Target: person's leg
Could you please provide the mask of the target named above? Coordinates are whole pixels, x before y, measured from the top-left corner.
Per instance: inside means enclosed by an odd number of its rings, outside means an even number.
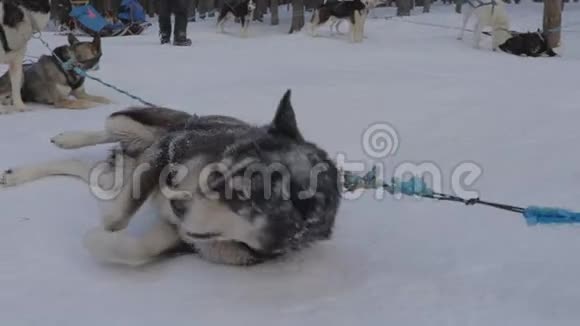
[[[187,16],[189,0],[173,0],[173,12],[175,16],[174,37],[174,45],[188,46],[191,45],[191,40],[187,38],[187,22],[188,24]]]
[[[188,15],[188,21],[191,22],[195,22],[196,20],[196,16],[197,0],[189,0]]]
[[[171,30],[171,0],[158,0],[159,16],[159,26],[161,42],[163,44],[170,42]]]
[[[198,8],[200,19],[204,20],[206,17],[208,9],[207,2],[207,0],[198,0]]]

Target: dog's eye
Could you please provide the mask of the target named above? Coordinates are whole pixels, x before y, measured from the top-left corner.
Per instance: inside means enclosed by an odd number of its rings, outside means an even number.
[[[181,200],[171,200],[170,203],[171,209],[172,207],[173,212],[178,218],[183,219],[188,210],[189,205],[189,201]]]

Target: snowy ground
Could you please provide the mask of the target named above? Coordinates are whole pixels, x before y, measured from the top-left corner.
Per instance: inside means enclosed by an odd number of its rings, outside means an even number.
[[[344,202],[338,217],[334,239],[278,262],[245,269],[212,264],[188,255],[134,270],[97,263],[80,244],[85,231],[99,223],[98,207],[85,186],[74,180],[59,178],[0,191],[0,325],[217,325],[228,324],[281,325],[579,325],[580,228],[574,227],[528,227],[519,215],[496,210],[423,200],[374,199],[370,193],[358,200]],[[408,23],[413,22],[458,26],[460,18],[450,6],[434,5],[432,13],[398,20],[371,19],[366,28],[369,37],[361,44],[349,44],[344,37],[329,37],[325,27],[318,39],[304,34],[288,35],[289,18],[283,19],[280,26],[251,25],[252,38],[239,39],[239,27],[229,24],[230,35],[216,35],[213,20],[189,24],[192,48],[159,46],[155,26],[145,36],[104,39],[100,77],[159,104],[200,114],[229,114],[258,123],[268,122],[283,91],[291,87],[297,116],[304,135],[334,154],[344,153],[349,160],[371,161],[360,144],[363,132],[371,123],[386,121],[396,128],[401,143],[398,153],[385,159],[390,171],[400,162],[434,162],[442,171],[444,189],[449,190],[453,168],[463,161],[474,161],[484,172],[473,186],[483,198],[521,205],[551,205],[580,209],[578,134],[578,82],[580,67],[580,5],[570,3],[565,12],[562,58],[521,58],[490,51],[488,36],[483,50],[472,49],[470,32],[464,41],[455,40],[457,30]],[[86,111],[47,110],[0,116],[0,165],[5,168],[51,159],[75,157],[100,158],[108,148],[101,146],[68,153],[51,146],[47,139],[64,130],[97,129],[109,113],[134,103],[129,98],[90,82],[88,91],[113,98],[117,104]],[[542,5],[525,1],[521,6],[509,6],[513,30],[541,29]],[[28,48],[31,55],[47,53],[36,40]],[[63,43],[65,37],[45,35],[53,47]],[[138,226],[146,222],[151,212],[145,209],[135,221]],[[394,9],[381,9],[376,14],[391,16]]]

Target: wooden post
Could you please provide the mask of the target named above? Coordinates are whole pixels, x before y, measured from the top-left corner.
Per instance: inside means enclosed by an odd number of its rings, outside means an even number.
[[[256,20],[262,21],[263,17],[267,10],[267,7],[266,0],[254,0],[256,7],[254,11],[254,15],[253,19]]]
[[[547,36],[546,35],[548,46],[551,48],[555,48],[560,45],[561,33],[560,29],[561,27],[561,18],[562,0],[544,0],[544,6],[543,29]]]

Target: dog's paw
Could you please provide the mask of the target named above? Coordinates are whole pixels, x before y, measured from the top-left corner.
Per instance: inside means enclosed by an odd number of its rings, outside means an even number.
[[[26,180],[25,174],[24,176],[21,170],[9,169],[0,173],[0,189],[3,188],[11,187],[16,186],[25,182]]]
[[[56,108],[60,108],[74,110],[83,110],[92,108],[96,106],[96,104],[88,100],[80,99],[73,100],[65,99],[66,100],[61,100],[54,103],[56,104],[54,104]]]
[[[101,104],[111,104],[114,102],[109,99],[104,97],[98,96],[92,98],[92,101]]]
[[[62,149],[74,149],[82,147],[86,142],[84,137],[82,133],[78,132],[63,132],[51,138],[50,141],[56,146]]]
[[[79,110],[89,109],[93,108],[97,106],[96,103],[93,102],[88,100],[81,100],[77,102],[76,106],[71,108],[72,109],[81,109]]]
[[[22,101],[18,101],[13,104],[14,109],[18,112],[22,112],[27,111],[27,107],[26,106]]]
[[[123,232],[110,232],[100,228],[94,228],[86,233],[83,240],[83,244],[92,256],[101,261],[116,264],[120,264],[132,266],[138,266],[147,262],[146,257],[135,255],[135,247],[139,244]]]
[[[0,174],[0,188],[8,186],[8,179],[10,174],[12,174],[12,170],[10,169],[5,171]]]
[[[9,97],[3,97],[0,101],[0,103],[4,106],[8,106],[12,104],[12,99]]]
[[[24,112],[33,111],[25,106],[24,107],[8,106],[3,106],[1,107],[0,108],[0,115],[7,114],[19,113]]]

